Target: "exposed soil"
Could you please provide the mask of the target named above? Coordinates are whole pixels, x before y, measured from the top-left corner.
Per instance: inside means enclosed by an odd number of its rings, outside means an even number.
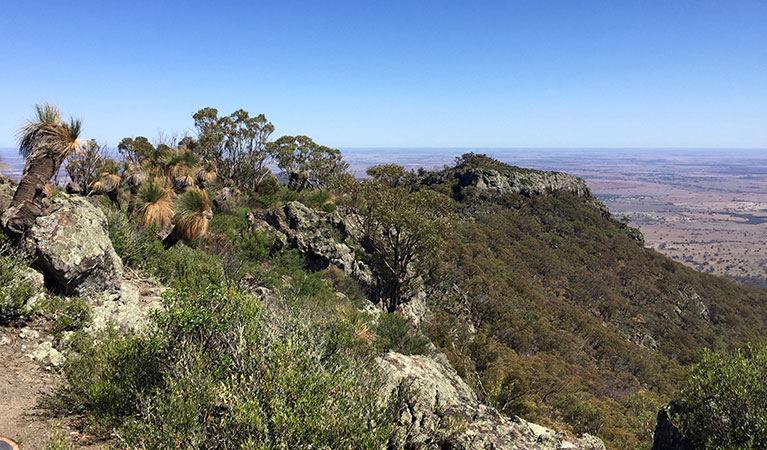
[[[61,384],[61,376],[56,371],[47,369],[39,363],[26,356],[33,348],[43,340],[44,335],[41,330],[36,329],[41,335],[37,338],[20,338],[21,328],[0,327],[0,435],[5,435],[17,441],[22,449],[43,449],[56,427],[57,420],[38,407],[38,401],[43,395],[52,393]],[[60,431],[66,434],[65,426]]]

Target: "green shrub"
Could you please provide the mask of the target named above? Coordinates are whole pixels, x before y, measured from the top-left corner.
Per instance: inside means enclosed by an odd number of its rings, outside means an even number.
[[[61,336],[61,333],[67,331],[80,331],[92,323],[92,311],[90,306],[83,300],[76,297],[70,298],[54,297],[52,296],[45,299],[40,306],[40,311],[48,316],[52,321],[50,332],[55,336]]]
[[[107,217],[109,237],[116,252],[126,266],[136,268],[145,268],[149,262],[164,252],[163,246],[157,237],[155,228],[141,229],[131,222],[125,213],[112,207],[101,207]]]
[[[79,347],[81,356],[67,365],[68,388],[62,393],[60,404],[75,412],[84,412],[93,416],[101,426],[114,426],[120,438],[120,444],[128,448],[244,448],[267,449],[304,448],[331,449],[381,449],[390,437],[393,421],[393,408],[380,404],[377,394],[381,379],[371,356],[363,351],[364,346],[338,348],[337,342],[355,338],[349,327],[332,325],[336,318],[318,324],[286,304],[287,314],[270,315],[256,298],[245,295],[232,288],[211,285],[203,289],[171,289],[164,295],[164,309],[154,317],[154,326],[148,337],[120,336],[111,331]]]
[[[27,263],[26,256],[20,251],[14,248],[3,234],[0,240],[0,324],[4,324],[24,316],[24,306],[28,299],[38,292],[32,283],[21,278],[23,270],[27,268]]]
[[[321,206],[321,210],[327,213],[331,213],[335,211],[336,211],[337,208],[335,204],[331,203],[326,203]]]
[[[240,208],[231,214],[227,213],[221,213],[213,215],[213,217],[209,222],[209,232],[220,234],[224,234],[234,241],[237,241],[239,237],[249,232],[250,224],[247,217],[248,210],[245,208]]]
[[[301,202],[308,207],[313,208],[319,207],[321,206],[330,199],[330,193],[328,190],[320,189],[314,189],[316,190],[305,191],[301,192],[300,197]]]
[[[54,405],[71,413],[87,413],[94,417],[97,429],[103,429],[121,424],[128,417],[137,413],[142,400],[156,387],[161,384],[161,372],[164,362],[162,348],[154,339],[144,339],[130,334],[126,336],[118,334],[116,330],[110,329],[100,333],[94,338],[82,337],[74,345],[79,357],[70,357],[65,366],[67,385],[59,394],[57,398],[49,398],[46,403],[49,407]]]
[[[750,347],[730,353],[716,352],[704,350],[702,358],[689,377],[678,401],[679,413],[672,418],[698,448],[733,449],[752,449],[763,448],[767,440],[767,385],[763,382],[767,371],[767,346]]]
[[[378,335],[377,346],[382,351],[386,351],[390,350],[407,355],[416,354],[426,354],[429,347],[429,342],[428,338],[414,332],[411,328],[410,322],[396,312],[390,313],[385,312],[380,315],[378,324],[376,328],[376,334]]]
[[[191,248],[183,243],[179,243],[164,251],[148,263],[148,267],[151,273],[172,286],[204,288],[210,285],[217,285],[224,282],[224,276],[220,257],[205,252],[201,250]]]
[[[244,260],[253,263],[259,263],[263,261],[270,255],[273,245],[273,240],[265,234],[255,230],[250,230],[250,224],[247,218],[248,210],[243,208],[235,214],[219,214],[214,216],[209,225],[209,229],[211,233],[223,234],[233,242],[239,246],[241,255]]]
[[[274,177],[268,177],[258,184],[254,192],[259,195],[273,195],[280,191],[280,185]]]

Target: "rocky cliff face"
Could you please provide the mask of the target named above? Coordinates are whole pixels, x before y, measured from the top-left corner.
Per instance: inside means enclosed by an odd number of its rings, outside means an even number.
[[[334,231],[340,238],[350,232],[349,227],[343,219],[337,213],[329,214],[310,209],[298,201],[288,202],[284,207],[269,210],[262,213],[251,213],[250,220],[260,230],[269,234],[276,234],[277,240],[296,248],[306,256],[313,265],[323,268],[331,264],[337,266],[349,276],[367,285],[373,285],[373,275],[369,268],[362,262],[357,260],[354,252],[350,247],[332,236]]]
[[[575,438],[569,438],[558,432],[526,421],[518,417],[509,418],[502,415],[496,410],[480,403],[472,390],[445,361],[424,356],[409,356],[390,352],[378,361],[387,376],[386,389],[389,395],[400,394],[404,400],[399,417],[399,423],[389,447],[399,449],[426,448],[441,448],[475,450],[506,449],[543,449],[548,450],[565,449],[600,450],[605,449],[602,441],[588,434]]]
[[[500,195],[521,194],[526,196],[547,194],[555,192],[567,192],[579,197],[591,197],[591,192],[584,180],[565,173],[557,172],[525,171],[509,171],[505,173],[492,169],[467,169],[469,170],[456,172],[459,188],[474,187],[481,194]]]

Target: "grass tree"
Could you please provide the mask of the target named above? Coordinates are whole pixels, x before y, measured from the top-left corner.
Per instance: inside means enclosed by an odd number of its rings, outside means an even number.
[[[81,121],[74,119],[67,121],[62,120],[58,107],[47,104],[35,105],[35,118],[22,126],[18,133],[19,152],[26,160],[22,178],[11,202],[2,219],[2,224],[14,232],[21,232],[39,213],[39,207],[33,203],[42,193],[45,185],[58,171],[63,161],[84,144],[81,138]]]
[[[207,192],[193,186],[177,198],[175,209],[175,215],[174,220],[175,226],[172,235],[175,240],[191,241],[205,234],[208,228],[208,222],[212,217],[211,203]]]
[[[203,161],[197,170],[195,176],[199,187],[201,188],[217,179],[215,162],[207,161]]]
[[[156,225],[161,230],[171,227],[174,215],[174,192],[166,178],[154,178],[142,184],[133,199],[135,211],[138,220],[142,227],[147,227],[151,225]]]

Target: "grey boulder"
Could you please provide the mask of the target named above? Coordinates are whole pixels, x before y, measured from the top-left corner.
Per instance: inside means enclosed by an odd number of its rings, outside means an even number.
[[[535,449],[557,450],[562,449],[604,450],[605,446],[600,439],[587,434],[571,439],[561,433],[526,421],[518,417],[505,417],[492,407],[481,404],[473,391],[450,366],[427,356],[407,355],[391,352],[379,359],[379,364],[387,377],[383,396],[399,394],[404,404],[400,410],[397,426],[389,448],[396,449],[419,448],[446,448],[470,450]]]
[[[51,204],[42,215],[36,218],[34,224],[25,236],[25,244],[34,254],[37,264],[43,272],[48,282],[54,285],[67,294],[81,295],[96,292],[100,293],[119,292],[122,280],[123,266],[111,243],[107,228],[107,220],[102,211],[82,197],[65,194],[59,194],[51,199]]]

